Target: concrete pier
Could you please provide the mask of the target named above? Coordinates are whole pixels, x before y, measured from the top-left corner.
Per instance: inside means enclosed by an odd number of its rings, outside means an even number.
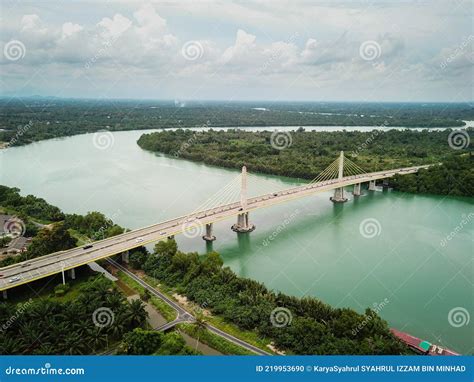
[[[344,197],[344,190],[342,187],[340,188],[335,189],[334,196],[330,198],[331,201],[335,203],[343,203],[347,201],[348,199]]]
[[[354,185],[353,194],[355,196],[360,196],[361,194],[361,185],[362,184],[358,183]]]
[[[122,262],[127,263],[129,263],[129,251],[124,251],[126,252],[122,252],[121,256]]]
[[[248,212],[240,214],[239,214],[237,219],[237,223],[232,226],[231,229],[235,232],[243,233],[247,232],[251,232],[256,228],[254,224],[249,223],[249,217]]]
[[[376,189],[376,185],[375,180],[373,181],[369,181],[369,185],[368,190],[371,191],[375,191]]]
[[[74,280],[76,279],[75,268],[73,268],[69,270],[69,274],[71,279]]]
[[[211,223],[207,224],[206,225],[206,233],[201,237],[206,241],[211,242],[215,240],[216,240],[216,238],[213,234],[213,224]]]
[[[7,290],[3,290],[2,293],[3,299],[5,299],[5,301],[8,297]]]

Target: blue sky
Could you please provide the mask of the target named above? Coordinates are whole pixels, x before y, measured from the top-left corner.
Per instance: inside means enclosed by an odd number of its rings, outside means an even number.
[[[63,97],[243,100],[378,101],[473,101],[474,34],[472,20],[473,7],[471,1],[196,1],[143,2],[139,1],[9,1],[1,0],[1,96],[45,95]]]

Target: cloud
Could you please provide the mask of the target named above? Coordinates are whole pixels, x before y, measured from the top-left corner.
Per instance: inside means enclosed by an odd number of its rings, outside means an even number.
[[[8,65],[8,70],[2,70],[4,86],[10,93],[18,91],[27,83],[52,95],[67,88],[74,95],[82,95],[88,81],[93,81],[93,86],[102,89],[111,83],[117,84],[121,92],[110,92],[111,96],[134,97],[147,93],[160,98],[185,98],[189,95],[213,98],[225,97],[233,88],[246,97],[257,98],[275,94],[276,88],[289,97],[342,99],[359,94],[360,99],[379,94],[383,99],[404,99],[412,96],[412,92],[406,92],[404,81],[420,89],[420,97],[430,100],[454,94],[453,87],[465,98],[472,97],[469,87],[472,83],[472,37],[462,48],[463,40],[470,36],[470,20],[465,14],[472,11],[466,3],[453,10],[444,3],[435,1],[431,7],[420,8],[418,2],[395,4],[385,3],[367,7],[363,4],[351,3],[335,6],[330,3],[293,3],[282,0],[271,5],[257,1],[216,3],[209,6],[198,2],[118,5],[112,2],[102,7],[81,9],[87,17],[76,18],[72,5],[62,4],[63,12],[53,14],[40,4],[33,8],[7,7],[0,31],[2,48],[9,40],[20,40],[26,47],[25,57],[15,62],[1,56],[0,65]],[[368,60],[360,55],[361,43],[374,40],[380,50],[375,58]],[[191,42],[200,49],[199,54],[191,60],[183,54],[183,47]],[[40,70],[45,81],[36,83],[30,73]],[[78,82],[67,87],[64,82],[67,77],[77,78]]]

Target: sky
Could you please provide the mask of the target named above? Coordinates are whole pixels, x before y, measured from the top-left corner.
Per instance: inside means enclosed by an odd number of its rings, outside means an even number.
[[[0,95],[10,97],[38,95],[62,97],[197,100],[346,101],[461,102],[473,100],[474,33],[473,28],[473,1],[407,1],[288,1],[284,0],[214,1],[103,1],[59,0],[14,1],[0,0]]]

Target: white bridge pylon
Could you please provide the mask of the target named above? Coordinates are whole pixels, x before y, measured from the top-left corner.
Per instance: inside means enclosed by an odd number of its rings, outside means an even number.
[[[248,203],[250,199],[260,196],[269,198],[265,196],[277,196],[285,187],[276,190],[275,182],[270,182],[260,175],[255,175],[248,172],[246,166],[243,166],[240,174],[236,176],[229,182],[187,216],[184,222],[183,231],[192,231],[196,234],[202,231],[202,237],[207,241],[211,241],[215,240],[212,223],[201,224],[198,213],[215,209],[221,206],[227,206],[232,205],[238,209],[237,222],[230,227],[236,232],[242,233],[254,231],[255,227],[249,220]],[[331,163],[316,177],[307,184],[309,186],[324,184],[338,180],[342,181],[344,178],[363,175],[367,172],[352,161],[345,157],[342,150],[337,159]],[[344,195],[344,187],[339,187],[334,189],[334,196],[330,198],[333,202],[338,203],[347,201]],[[354,195],[360,195],[361,191],[360,183],[354,185]]]

